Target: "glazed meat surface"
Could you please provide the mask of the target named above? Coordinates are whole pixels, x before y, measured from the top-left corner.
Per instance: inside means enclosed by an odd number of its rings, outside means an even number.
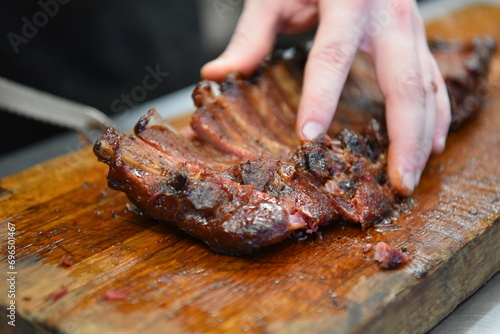
[[[396,200],[386,174],[388,142],[383,119],[383,97],[379,92],[370,62],[361,56],[356,60],[343,92],[336,118],[329,131],[312,141],[300,142],[294,133],[296,113],[301,92],[302,74],[307,52],[297,48],[278,52],[264,62],[253,77],[245,79],[233,73],[216,87],[210,82],[200,82],[192,94],[197,109],[191,119],[192,136],[182,136],[152,109],[139,120],[132,135],[127,136],[109,128],[95,144],[94,151],[99,159],[109,165],[108,183],[111,188],[124,192],[135,205],[151,218],[170,224],[203,241],[215,252],[233,255],[247,254],[262,247],[281,242],[296,230],[302,229],[312,234],[322,226],[342,220],[366,227],[389,214]],[[477,97],[476,90],[484,83],[494,45],[489,38],[475,40],[464,46],[449,45],[443,42],[435,43],[433,51],[444,70],[454,114],[454,127],[479,109],[479,104],[463,105],[468,96]]]

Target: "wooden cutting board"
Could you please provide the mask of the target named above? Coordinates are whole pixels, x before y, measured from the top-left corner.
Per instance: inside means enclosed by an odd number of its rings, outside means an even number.
[[[2,277],[15,276],[15,286],[2,284],[0,290],[2,333],[20,333],[22,328],[64,333],[396,333],[417,333],[429,330],[500,269],[500,57],[496,55],[493,64],[487,105],[479,115],[449,137],[445,154],[431,158],[414,197],[415,206],[390,226],[374,227],[364,231],[355,226],[341,225],[323,229],[322,238],[310,237],[305,241],[291,240],[251,257],[240,258],[216,255],[199,242],[183,234],[146,219],[134,212],[123,195],[107,188],[105,177],[108,167],[97,162],[90,149],[63,156],[0,181],[0,233]],[[500,7],[475,6],[428,25],[429,36],[468,38],[473,35],[490,33],[500,42]],[[408,250],[413,259],[407,266],[397,270],[382,270],[373,259],[374,251],[364,251],[363,247],[380,241]],[[6,308],[15,301],[15,329],[7,324]],[[11,269],[7,265],[7,245],[15,245],[15,263]],[[118,300],[107,300],[112,290],[118,290]],[[9,241],[8,227],[15,229],[15,241]],[[187,117],[177,121],[178,127],[186,123]],[[63,258],[69,259],[74,265],[65,266]],[[16,297],[8,296],[12,287]]]

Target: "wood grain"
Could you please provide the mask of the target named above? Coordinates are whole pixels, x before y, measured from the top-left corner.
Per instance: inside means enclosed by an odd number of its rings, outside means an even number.
[[[107,188],[105,179],[107,167],[97,162],[89,148],[64,156],[0,181],[0,232],[2,275],[7,274],[7,223],[14,224],[16,229],[16,334],[23,327],[28,330],[68,333],[306,333],[417,333],[429,330],[500,269],[500,112],[500,58],[496,56],[493,64],[488,102],[483,111],[458,131],[449,136],[445,154],[431,158],[413,197],[416,205],[393,222],[394,228],[376,227],[363,231],[356,226],[340,225],[323,230],[322,238],[314,237],[301,241],[291,240],[250,257],[241,258],[216,255],[196,240],[138,215],[123,195]],[[458,37],[490,33],[500,42],[500,7],[477,6],[427,25],[429,36]],[[400,270],[382,270],[373,259],[373,251],[363,252],[363,246],[381,241],[406,248],[413,260]],[[111,288],[127,294],[127,299],[111,301],[103,297]],[[0,303],[3,311],[10,301],[6,285],[1,284]],[[13,332],[2,312],[3,333]],[[63,256],[75,263],[68,267],[62,263]],[[67,293],[56,300],[53,296],[67,288]],[[176,126],[183,126],[187,117],[176,121]]]

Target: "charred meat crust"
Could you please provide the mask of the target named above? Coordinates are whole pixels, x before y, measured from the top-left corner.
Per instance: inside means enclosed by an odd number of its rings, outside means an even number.
[[[395,202],[395,195],[388,181],[386,170],[388,141],[380,108],[383,103],[367,64],[354,66],[342,97],[338,113],[342,119],[330,131],[313,140],[300,143],[294,132],[305,54],[302,50],[279,51],[264,62],[255,75],[246,80],[233,73],[220,85],[220,94],[214,91],[211,83],[204,81],[196,86],[192,96],[197,108],[190,122],[195,136],[191,138],[183,137],[153,110],[139,120],[132,135],[126,137],[110,127],[95,144],[94,151],[99,160],[109,165],[108,183],[111,188],[124,192],[135,205],[152,218],[170,224],[203,241],[215,252],[233,255],[245,254],[282,241],[297,229],[316,231],[319,227],[341,220],[359,224],[365,228],[390,212]],[[472,113],[464,105],[463,95],[470,96],[487,74],[489,61],[494,46],[489,39],[478,39],[465,46],[452,46],[442,42],[431,49],[440,54],[436,59],[451,58],[457,64],[444,72],[452,102],[455,124],[459,124]],[[356,95],[360,92],[370,98],[360,106]]]

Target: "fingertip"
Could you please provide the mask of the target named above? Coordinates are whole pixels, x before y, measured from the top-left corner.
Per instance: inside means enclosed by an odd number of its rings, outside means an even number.
[[[401,192],[408,196],[412,194],[416,186],[417,180],[417,176],[415,173],[409,172],[405,172],[402,177],[402,185]]]
[[[409,196],[413,193],[416,186],[416,174],[411,172],[406,172],[402,170],[397,171],[392,173],[389,173],[389,177],[391,185],[398,195],[403,196]]]
[[[218,81],[222,81],[227,74],[231,72],[230,65],[225,59],[219,57],[216,59],[209,62],[202,67],[200,72],[203,79],[208,80]]]
[[[390,184],[397,194],[401,196],[410,196],[419,184],[422,173],[425,166],[424,156],[424,152],[419,150],[415,151],[406,146],[401,146],[397,147],[394,143],[389,147],[388,162],[388,172]]]
[[[325,127],[319,123],[315,121],[308,121],[301,127],[299,136],[304,139],[307,140],[313,140],[319,135],[324,132],[325,132]]]

